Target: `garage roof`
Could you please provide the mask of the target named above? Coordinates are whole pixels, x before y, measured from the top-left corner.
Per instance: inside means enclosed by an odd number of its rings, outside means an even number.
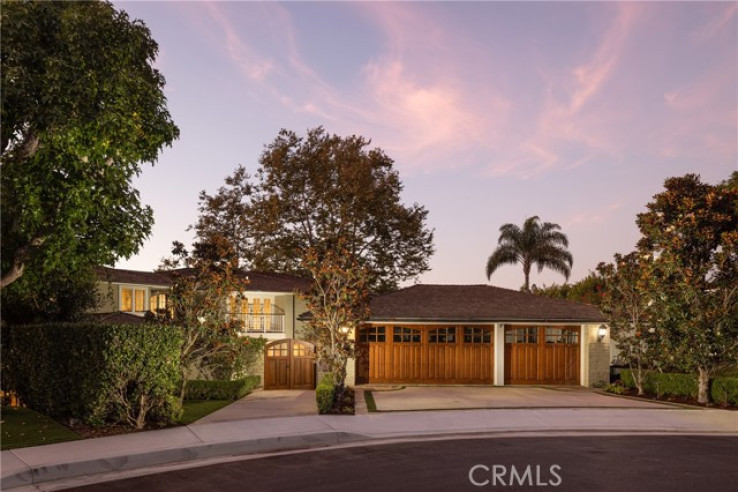
[[[487,285],[432,285],[420,284],[386,294],[379,295],[371,300],[370,308],[371,314],[369,321],[398,321],[493,322],[516,321],[554,322],[603,322],[607,320],[595,306],[570,301],[545,297]]]

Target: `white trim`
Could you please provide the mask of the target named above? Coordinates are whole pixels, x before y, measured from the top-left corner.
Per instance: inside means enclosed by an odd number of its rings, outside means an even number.
[[[505,348],[504,342],[505,336],[505,325],[501,323],[496,323],[494,330],[494,362],[493,385],[498,386],[504,386]]]

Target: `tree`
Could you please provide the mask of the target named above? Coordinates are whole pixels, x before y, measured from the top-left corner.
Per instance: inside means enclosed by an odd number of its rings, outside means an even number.
[[[521,290],[528,292],[530,288],[529,280],[531,267],[535,264],[539,273],[546,267],[562,274],[568,280],[573,262],[572,256],[568,249],[568,237],[560,231],[560,225],[547,222],[541,223],[538,215],[525,220],[522,230],[516,225],[508,223],[500,227],[500,234],[497,247],[487,261],[486,272],[488,280],[501,265],[521,263],[523,267],[525,282]]]
[[[336,400],[340,402],[345,386],[347,359],[356,356],[356,345],[350,334],[357,331],[360,323],[368,318],[369,278],[366,269],[339,243],[338,248],[324,252],[312,247],[304,254],[305,265],[314,280],[313,287],[309,293],[302,295],[312,316],[302,334],[305,339],[315,344],[319,361],[328,368],[336,388]]]
[[[240,324],[237,320],[231,320],[228,311],[229,300],[234,294],[240,296],[248,283],[248,279],[237,271],[238,260],[228,242],[214,235],[209,242],[196,243],[190,253],[181,242],[173,242],[172,258],[163,260],[162,270],[171,271],[172,287],[167,299],[167,312],[162,316],[181,328],[184,338],[180,356],[182,382],[180,400],[184,399],[187,383],[194,374],[208,374],[216,370],[220,364],[238,357],[242,351],[251,349],[259,351],[263,345],[263,340],[239,336]],[[156,319],[161,321],[161,313]]]
[[[654,300],[650,285],[652,270],[648,257],[642,259],[636,252],[623,256],[616,253],[614,264],[599,263],[597,270],[605,281],[601,308],[609,318],[611,338],[616,342],[622,356],[629,365],[639,395],[644,395],[644,387],[647,377],[658,364],[661,356],[662,336],[652,318]]]
[[[534,283],[531,287],[531,292],[537,295],[554,298],[564,299],[576,302],[585,303],[600,307],[602,303],[603,294],[605,286],[605,279],[597,272],[591,272],[585,278],[573,284],[565,284],[561,285],[555,284],[548,286],[537,287]]]
[[[195,228],[200,239],[213,232],[227,236],[243,255],[244,264],[255,269],[305,274],[309,272],[300,253],[313,249],[320,255],[343,244],[347,254],[367,270],[370,286],[376,290],[395,289],[400,281],[413,278],[429,269],[428,259],[433,252],[433,234],[426,226],[427,210],[420,205],[406,206],[400,202],[401,183],[392,161],[381,149],[367,149],[371,142],[360,136],[341,137],[329,134],[321,127],[308,130],[307,137],[301,138],[291,131],[283,130],[261,155],[259,168],[253,181],[239,168],[215,197],[201,193],[201,216]],[[232,234],[227,218],[239,215],[245,219]]]
[[[225,178],[225,186],[220,187],[215,195],[210,195],[204,190],[200,192],[198,209],[200,213],[197,223],[189,228],[195,230],[198,237],[202,240],[208,240],[214,236],[219,236],[227,239],[233,248],[235,254],[243,264],[253,246],[253,242],[249,233],[250,199],[252,192],[252,186],[249,182],[250,177],[243,166],[238,166],[232,175]]]
[[[73,268],[62,267],[46,272],[33,265],[20,279],[1,291],[2,320],[12,324],[24,324],[48,322],[69,322],[78,321],[87,313],[95,309],[99,304],[100,296],[97,290],[97,276],[93,268],[87,265],[77,265]]]
[[[698,175],[689,174],[683,177],[670,178],[665,181],[665,191],[655,195],[653,201],[647,205],[648,212],[638,214],[637,223],[643,236],[638,244],[639,252],[653,260],[652,286],[654,302],[655,320],[668,346],[671,364],[684,370],[698,372],[699,403],[709,402],[709,382],[711,375],[723,367],[734,365],[738,357],[738,190],[728,185],[713,186],[701,182]]]
[[[161,147],[172,144],[180,132],[170,118],[163,92],[164,78],[152,65],[159,48],[147,28],[140,20],[131,21],[125,12],[116,10],[109,2],[31,2],[10,0],[3,2],[0,23],[3,46],[0,58],[2,77],[0,149],[2,224],[2,277],[0,287],[4,288],[20,278],[31,260],[38,259],[35,265],[45,271],[75,264],[112,264],[118,257],[127,257],[136,252],[150,231],[153,220],[152,210],[140,203],[139,194],[131,185],[131,179],[140,173],[142,162],[156,162]]]

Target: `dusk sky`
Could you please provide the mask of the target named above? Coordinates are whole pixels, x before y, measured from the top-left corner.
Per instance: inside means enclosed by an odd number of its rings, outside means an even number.
[[[148,164],[135,182],[144,203],[153,206],[156,222],[151,236],[138,255],[115,266],[150,271],[169,253],[172,240],[193,241],[186,227],[196,221],[198,191],[214,192],[240,163],[254,174],[263,148],[283,127],[304,135],[308,128],[323,125],[329,133],[364,135],[393,158],[405,187],[402,198],[407,205],[416,202],[429,209],[429,226],[435,229],[436,254],[430,259],[431,271],[420,277],[421,283],[484,284],[486,260],[497,244],[500,226],[508,221],[519,225],[533,214],[560,225],[569,238],[574,265],[570,281],[576,281],[617,252],[631,252],[639,236],[634,220],[667,178],[697,172],[705,182],[718,183],[738,168],[738,3],[637,3],[365,2],[361,3],[113,2],[148,25],[161,50],[156,65],[165,77],[168,106],[182,135],[152,169]],[[490,284],[517,289],[523,284],[522,266],[504,266],[493,275]],[[564,282],[564,276],[547,271],[530,279],[538,286]]]

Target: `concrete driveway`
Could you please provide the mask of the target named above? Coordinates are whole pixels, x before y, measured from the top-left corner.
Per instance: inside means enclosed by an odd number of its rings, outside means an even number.
[[[613,396],[582,387],[532,387],[510,386],[501,387],[455,386],[408,386],[401,389],[374,387],[359,387],[357,393],[363,389],[371,389],[378,411],[407,411],[430,410],[517,408],[625,408],[656,409],[679,408],[677,405]]]
[[[314,390],[269,390],[257,389],[252,393],[233,403],[196,421],[193,425],[254,419],[285,417],[292,417],[318,414]]]

